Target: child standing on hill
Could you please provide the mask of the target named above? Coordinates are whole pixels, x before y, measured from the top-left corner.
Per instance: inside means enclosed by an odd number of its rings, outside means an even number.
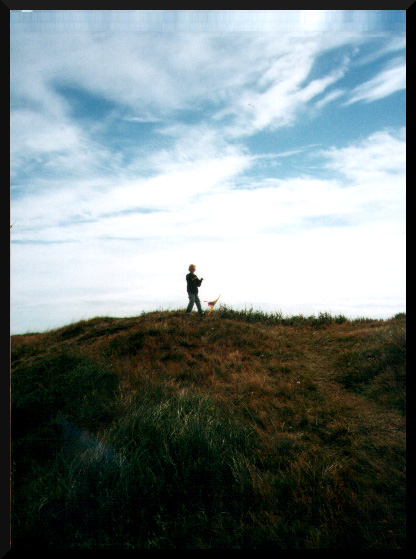
[[[200,317],[204,314],[202,310],[200,301],[198,295],[198,287],[200,287],[203,280],[203,278],[198,278],[195,274],[196,266],[192,264],[188,268],[189,272],[186,276],[187,286],[187,291],[189,299],[189,303],[186,311],[186,315],[190,315],[192,309],[194,304],[196,304]]]

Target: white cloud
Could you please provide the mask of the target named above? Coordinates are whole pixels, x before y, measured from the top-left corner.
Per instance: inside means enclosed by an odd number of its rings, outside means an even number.
[[[399,132],[385,130],[374,133],[362,141],[343,148],[333,148],[324,154],[329,161],[327,167],[340,172],[352,181],[364,183],[368,181],[374,182],[387,175],[391,177],[392,182],[397,181],[402,189],[406,166],[406,131],[403,127]]]
[[[161,122],[162,120],[161,118],[151,114],[148,113],[137,116],[131,116],[123,117],[123,121],[124,120],[128,122],[146,123],[157,122]]]
[[[272,130],[294,124],[299,115],[304,115],[304,111],[310,109],[310,102],[323,93],[331,86],[341,79],[348,70],[350,61],[349,57],[345,57],[339,65],[321,77],[308,81],[309,76],[316,58],[335,46],[341,46],[344,39],[340,37],[338,45],[331,40],[309,38],[308,45],[305,49],[305,43],[291,44],[283,42],[279,51],[270,60],[269,66],[254,84],[249,84],[233,103],[218,111],[214,118],[219,120],[232,116],[234,121],[225,127],[225,132],[232,137],[242,137],[249,136],[263,130]],[[330,93],[331,97],[317,103],[317,108],[338,97],[340,93]]]
[[[401,229],[404,217],[405,177],[405,140],[403,130],[398,133],[383,131],[372,135],[362,142],[343,148],[321,152],[327,167],[339,174],[334,180],[305,177],[247,182],[247,190],[235,189],[233,185],[236,177],[250,166],[251,158],[243,155],[203,157],[187,162],[166,165],[157,176],[144,179],[124,179],[116,184],[111,181],[79,184],[77,189],[62,187],[53,192],[36,193],[13,204],[13,218],[19,221],[20,229],[15,232],[16,240],[66,241],[105,238],[174,240],[180,244],[193,237],[203,240],[222,239],[246,241],[259,237],[272,243],[274,236],[291,236],[300,232],[307,234],[313,229],[332,229],[361,226],[367,223],[383,223]],[[25,232],[25,223],[30,224]]]
[[[216,153],[211,157],[203,154],[196,160],[194,152],[191,160],[177,161],[166,160],[160,166],[159,173],[148,178],[127,178],[120,174],[119,179],[99,177],[89,181],[77,181],[76,186],[70,181],[64,182],[56,190],[46,189],[36,190],[13,203],[13,218],[20,222],[20,227],[16,234],[16,240],[39,240],[58,241],[91,238],[102,236],[124,238],[149,238],[161,236],[160,230],[165,231],[173,224],[196,219],[186,214],[203,195],[213,195],[225,189],[227,182],[245,170],[251,162],[249,158],[236,154],[225,154],[221,156]],[[169,234],[176,234],[174,230]]]
[[[325,96],[315,103],[315,108],[319,110],[320,110],[328,104],[333,101],[337,99],[345,94],[345,91],[341,89],[337,89],[333,91],[332,91],[325,95]]]
[[[344,104],[349,105],[361,101],[368,103],[381,99],[406,88],[406,66],[404,58],[398,58],[393,61],[382,71],[372,79],[356,87],[351,93],[351,98]]]
[[[274,34],[262,36],[233,35],[231,39],[205,34],[143,35],[83,35],[33,36],[31,41],[15,41],[12,51],[12,171],[19,180],[19,195],[12,198],[12,234],[13,320],[20,326],[20,317],[43,308],[58,321],[57,307],[66,308],[63,322],[104,313],[122,317],[152,306],[185,305],[184,272],[193,259],[206,280],[203,291],[210,297],[221,293],[225,304],[299,305],[328,305],[349,297],[355,300],[382,297],[385,284],[378,281],[382,274],[395,298],[402,297],[405,158],[405,130],[385,129],[346,146],[323,150],[308,137],[278,150],[276,142],[266,155],[260,147],[251,152],[247,138],[259,132],[295,125],[311,109],[322,109],[349,91],[345,82],[334,90],[351,69],[349,58],[330,63],[318,78],[309,79],[316,60],[335,46],[346,45],[349,39],[312,33],[295,42]],[[57,86],[66,85],[111,102],[112,113],[91,127],[74,118],[70,104]],[[312,146],[322,170],[289,179],[254,174],[258,161],[280,160],[306,151],[312,157]],[[383,73],[354,91],[355,100],[374,99],[400,84],[393,74]],[[128,157],[107,141],[113,125],[137,122],[137,135],[128,147]],[[153,122],[151,141],[140,133],[142,124]],[[29,172],[34,164],[37,172],[27,180],[19,171]]]
[[[174,151],[177,160],[183,160],[203,142],[210,152],[231,148],[225,144],[231,138],[243,138],[260,131],[293,124],[300,111],[342,77],[347,69],[348,59],[327,74],[308,83],[307,78],[317,56],[329,49],[346,41],[346,37],[308,37],[302,42],[289,43],[286,36],[234,36],[225,40],[221,37],[202,34],[121,35],[116,33],[96,36],[86,33],[68,34],[57,37],[50,34],[34,34],[29,42],[18,38],[13,42],[11,83],[12,117],[12,172],[16,173],[20,165],[42,155],[51,155],[49,166],[66,165],[67,169],[85,169],[87,165],[103,165],[106,159],[117,165],[117,155],[111,157],[105,147],[93,144],[92,135],[99,128],[111,130],[111,118],[96,124],[93,129],[80,129],[80,123],[74,121],[70,105],[58,88],[69,86],[107,100],[115,105],[115,119],[118,111],[121,119],[132,122],[159,122],[159,131],[175,139]],[[177,111],[187,111],[194,116],[198,124],[185,126],[176,124]],[[160,151],[154,159],[174,161],[170,147],[167,154]],[[23,102],[31,109],[19,110]],[[151,164],[149,157],[143,164]]]
[[[43,157],[48,156],[52,159],[62,152],[75,151],[79,153],[80,147],[83,143],[82,132],[75,126],[64,118],[58,119],[53,115],[43,114],[37,111],[22,109],[11,112],[11,145],[12,169],[16,169],[19,165],[23,165],[30,160],[41,161]]]
[[[390,38],[387,43],[383,42],[383,46],[370,54],[368,54],[355,61],[357,65],[363,65],[368,64],[388,55],[395,52],[406,49],[406,36],[399,34],[399,36],[394,36]]]

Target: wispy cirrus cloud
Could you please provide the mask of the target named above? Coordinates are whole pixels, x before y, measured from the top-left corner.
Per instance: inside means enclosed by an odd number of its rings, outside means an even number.
[[[12,171],[15,177],[19,164],[42,161],[50,155],[47,165],[53,168],[58,161],[68,162],[68,168],[84,170],[87,165],[104,166],[104,161],[116,163],[121,160],[113,149],[110,155],[107,139],[113,138],[118,120],[137,125],[149,123],[157,126],[156,131],[171,139],[156,157],[161,159],[164,153],[173,151],[177,160],[202,142],[206,148],[209,135],[211,153],[224,150],[226,142],[246,138],[257,133],[292,125],[313,100],[319,108],[338,96],[329,90],[325,99],[318,98],[344,76],[348,69],[348,57],[321,77],[308,81],[308,76],[317,57],[348,42],[347,36],[327,39],[308,37],[306,42],[289,43],[284,37],[234,37],[226,41],[207,35],[158,36],[154,42],[150,37],[109,35],[104,37],[87,34],[70,34],[64,37],[34,36],[30,46],[25,42],[16,42],[12,52],[20,64],[12,67],[11,85],[12,95]],[[106,114],[93,124],[77,119],[71,100],[77,93],[88,98],[93,115],[101,101],[110,104]],[[124,139],[134,131],[124,132]],[[19,109],[23,102],[28,109]],[[130,142],[130,149],[134,151],[134,143]],[[146,156],[145,166],[150,159]]]
[[[334,44],[331,40],[327,46],[312,38],[307,49],[303,43],[288,47],[284,41],[254,39],[245,41],[243,54],[227,46],[227,57],[196,77],[187,77],[186,87],[177,79],[176,92],[164,105],[156,119],[148,107],[155,106],[153,96],[155,86],[152,80],[146,81],[152,102],[146,102],[141,91],[133,102],[130,92],[119,92],[120,72],[140,90],[142,75],[149,68],[148,45],[141,39],[132,42],[111,38],[97,41],[91,37],[83,37],[74,51],[46,50],[51,63],[48,67],[42,58],[43,84],[35,89],[33,103],[39,96],[39,91],[49,87],[49,95],[54,101],[52,114],[48,113],[43,106],[39,111],[12,110],[14,138],[14,162],[28,158],[40,159],[44,169],[89,169],[91,179],[89,185],[102,184],[98,187],[83,187],[75,190],[72,215],[93,215],[108,214],[111,206],[117,212],[127,211],[131,205],[150,209],[183,207],[184,203],[223,185],[254,165],[261,155],[253,157],[243,144],[230,141],[295,123],[299,112],[317,97],[316,107],[320,108],[341,96],[341,89],[324,93],[348,72],[349,58],[345,57],[339,65],[320,78],[307,80],[316,57]],[[125,166],[114,151],[93,141],[87,128],[72,118],[69,103],[52,85],[63,78],[63,67],[66,72],[66,79],[115,101],[135,110],[142,108],[144,116],[120,116],[125,120],[140,123],[151,121],[157,125],[156,133],[168,139],[167,147],[154,150]],[[172,79],[173,70],[183,73],[194,70],[203,62],[219,56],[221,43],[205,37],[196,39],[191,52],[189,38],[180,41],[174,59],[171,50],[171,38],[159,42],[150,63],[162,82]],[[197,118],[195,122],[182,123],[174,118],[169,121],[162,115],[191,103],[192,96],[199,100],[201,81],[208,84],[204,103],[209,99],[215,102],[211,109],[212,120]],[[113,65],[108,58],[103,71],[94,73],[103,58],[103,52],[111,52],[123,61]],[[117,184],[103,174],[109,170],[104,160],[112,161]],[[97,202],[98,211],[90,211],[84,206],[89,194]],[[153,177],[131,179],[141,168],[157,174]],[[91,47],[80,67],[78,53],[79,47]],[[364,162],[367,153],[362,147],[356,151]],[[24,87],[17,91],[30,98],[30,92]],[[243,46],[242,39],[235,39],[230,44]],[[214,104],[221,102],[224,108],[217,112]],[[104,76],[110,78],[108,87],[104,87]],[[333,162],[333,168],[341,166],[338,153],[337,163]],[[64,62],[57,60],[58,55],[65,55]],[[166,55],[169,63],[159,64]],[[301,150],[287,150],[291,155]],[[70,204],[63,210],[69,212]],[[371,88],[367,85],[367,97]]]
[[[214,119],[226,120],[231,117],[231,123],[225,125],[226,131],[233,137],[242,137],[254,134],[264,130],[272,130],[293,124],[301,113],[313,99],[323,93],[329,87],[341,79],[346,70],[346,61],[323,76],[312,80],[307,80],[317,57],[332,47],[332,43],[324,44],[312,39],[306,49],[304,44],[282,44],[280,53],[272,59],[267,69],[254,84],[249,84],[240,94],[235,102],[227,105],[214,115]]]
[[[381,177],[390,176],[394,180],[397,175],[403,181],[406,168],[406,130],[404,127],[398,130],[382,130],[370,135],[366,139],[343,148],[333,148],[323,153],[327,160],[326,167],[342,173],[346,179],[355,182],[360,181],[364,183],[369,180],[375,181]]]
[[[388,96],[394,93],[406,89],[406,64],[404,58],[399,57],[389,62],[389,63],[383,70],[371,79],[354,88],[345,104],[350,105],[354,103],[361,102],[370,103]]]

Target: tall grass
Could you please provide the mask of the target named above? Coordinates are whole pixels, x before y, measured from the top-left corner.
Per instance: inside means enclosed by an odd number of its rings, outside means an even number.
[[[159,387],[141,392],[121,403],[124,415],[96,438],[86,435],[74,425],[61,417],[45,426],[38,436],[60,439],[61,447],[54,457],[38,467],[33,480],[24,484],[31,495],[31,503],[16,503],[14,527],[18,530],[18,546],[101,548],[158,548],[241,547],[240,508],[245,496],[238,481],[254,456],[255,440],[252,430],[237,423],[225,409],[207,397],[187,392],[174,393],[171,389]],[[24,504],[32,510],[25,524],[21,525],[21,508]]]
[[[313,315],[306,316],[302,315],[298,315],[284,316],[282,312],[269,313],[251,308],[240,310],[234,309],[221,304],[218,310],[218,315],[222,318],[227,318],[250,323],[261,323],[269,325],[277,325],[298,326],[305,325],[315,327],[320,327],[335,324],[341,324],[347,322],[363,323],[370,322],[374,322],[374,319],[363,318],[349,319],[341,314],[333,316],[328,312],[320,312],[317,316]]]
[[[321,313],[318,317],[278,317],[250,311],[241,312],[221,307],[204,322],[185,319],[180,312],[156,312],[129,319],[96,318],[43,334],[12,337],[12,547],[50,549],[398,549],[405,548],[405,315],[387,321],[345,320]]]

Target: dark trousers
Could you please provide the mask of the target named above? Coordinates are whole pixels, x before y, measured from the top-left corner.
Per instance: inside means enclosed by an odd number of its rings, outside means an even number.
[[[190,314],[191,311],[194,305],[195,304],[196,304],[199,314],[202,314],[202,310],[200,300],[198,296],[198,294],[192,293],[188,293],[189,301],[189,302],[188,306],[186,310],[186,314]]]

